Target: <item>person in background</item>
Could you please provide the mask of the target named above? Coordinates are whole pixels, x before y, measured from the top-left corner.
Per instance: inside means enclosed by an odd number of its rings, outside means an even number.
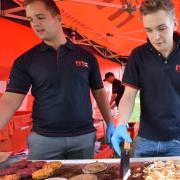
[[[42,160],[65,159],[88,159],[93,158],[96,135],[92,119],[92,110],[90,98],[90,89],[107,124],[106,136],[109,143],[110,138],[114,131],[114,126],[111,120],[112,117],[110,107],[102,81],[98,64],[96,58],[86,50],[77,45],[73,44],[65,38],[61,23],[60,11],[53,0],[25,0],[24,5],[27,17],[34,32],[43,41],[26,52],[15,60],[10,75],[5,94],[0,98],[0,129],[2,129],[20,106],[25,96],[31,87],[31,92],[34,97],[32,116],[33,125],[31,134],[28,139],[29,153],[28,158],[34,160],[40,159]]]
[[[114,108],[115,106],[118,107],[120,100],[124,92],[125,87],[122,84],[120,80],[116,79],[113,73],[111,72],[107,72],[105,75],[105,79],[102,81],[106,81],[111,84],[112,84],[112,94],[110,100],[110,104],[111,108]]]
[[[140,9],[145,30],[148,38],[146,43],[134,49],[130,55],[125,70],[123,78],[123,82],[125,85],[125,91],[119,106],[119,119],[118,117],[119,124],[114,133],[111,140],[115,150],[120,156],[120,151],[119,144],[124,140],[131,143],[131,139],[127,131],[126,124],[133,110],[136,96],[138,89],[140,92],[140,102],[141,108],[139,134],[136,141],[136,145],[134,155],[136,157],[170,156],[180,156],[180,35],[176,32],[178,24],[176,17],[174,3],[170,0],[144,0],[141,5]]]

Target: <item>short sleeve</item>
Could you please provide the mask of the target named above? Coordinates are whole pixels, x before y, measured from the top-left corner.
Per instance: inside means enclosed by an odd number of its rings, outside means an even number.
[[[6,89],[6,92],[11,92],[23,94],[27,94],[31,85],[31,79],[27,71],[27,67],[23,58],[20,58],[16,60],[13,65],[11,71],[8,82]]]
[[[137,52],[135,49],[130,55],[128,59],[128,61],[126,65],[122,80],[123,84],[132,86],[133,87],[138,88],[139,90],[140,86],[140,82],[139,69],[139,64],[137,64],[141,61],[138,59]]]

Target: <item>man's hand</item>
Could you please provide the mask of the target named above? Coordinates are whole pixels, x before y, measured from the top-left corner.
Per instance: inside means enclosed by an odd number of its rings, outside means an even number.
[[[118,125],[111,139],[112,144],[114,149],[119,156],[120,156],[121,152],[120,150],[120,146],[121,142],[126,141],[129,143],[133,142],[132,141],[132,140],[128,132],[126,125]]]
[[[113,122],[110,121],[107,125],[106,134],[106,138],[107,144],[111,144],[111,138],[115,130],[115,126],[114,126]]]

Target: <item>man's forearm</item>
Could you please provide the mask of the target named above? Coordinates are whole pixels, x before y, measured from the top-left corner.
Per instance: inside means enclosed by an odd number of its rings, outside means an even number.
[[[3,95],[0,99],[0,130],[4,129],[3,128],[8,122],[12,117],[20,105],[23,99],[24,99],[24,95],[18,95],[16,96],[15,94],[11,93],[7,93]]]
[[[15,112],[14,110],[9,107],[9,105],[4,102],[2,102],[4,101],[0,99],[0,130],[4,129],[3,128],[8,122],[12,117]]]
[[[128,121],[133,111],[134,106],[135,105],[131,103],[124,98],[123,100],[123,97],[119,105],[118,110],[119,108],[118,119],[118,123],[120,124],[124,124],[128,123]]]
[[[111,105],[112,105],[116,98],[117,94],[112,93],[114,94],[111,95],[110,104]]]
[[[108,100],[107,95],[104,89],[104,88],[97,90],[93,90],[92,92],[97,104],[100,111],[103,117],[107,124],[110,120],[111,121],[112,118],[110,105]]]
[[[132,88],[129,88],[129,87],[125,89],[125,92],[122,98],[121,99],[118,109],[119,113],[118,114],[118,123],[121,124],[127,124],[130,117],[133,111],[135,102],[135,98],[137,93],[137,90]]]

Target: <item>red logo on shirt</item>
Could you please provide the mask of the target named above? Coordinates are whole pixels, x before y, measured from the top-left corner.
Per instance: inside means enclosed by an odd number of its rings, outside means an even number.
[[[176,72],[179,73],[180,73],[180,65],[176,65]]]
[[[76,67],[84,67],[88,68],[88,63],[84,61],[80,60],[76,60],[75,63]]]

